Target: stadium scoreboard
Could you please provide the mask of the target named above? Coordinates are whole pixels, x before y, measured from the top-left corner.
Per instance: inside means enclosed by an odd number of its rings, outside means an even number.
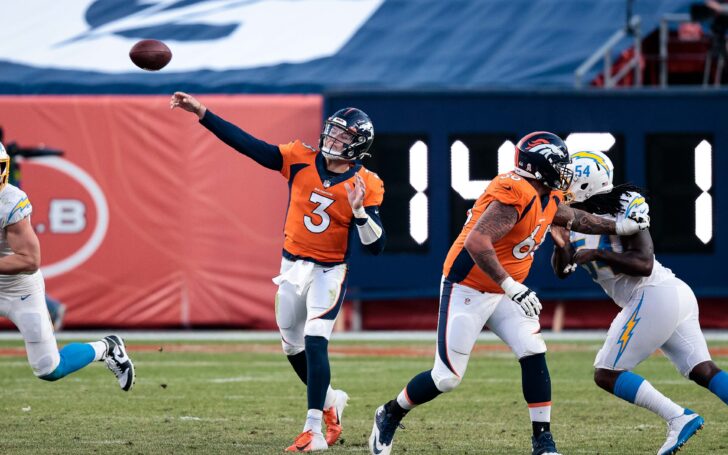
[[[371,156],[364,164],[384,179],[386,192],[381,212],[388,238],[386,252],[378,258],[356,255],[352,262],[352,291],[364,298],[436,295],[443,260],[450,245],[459,233],[474,202],[495,175],[513,169],[515,142],[530,131],[547,130],[563,137],[571,153],[583,150],[605,152],[615,164],[615,184],[629,182],[644,188],[650,206],[651,230],[657,256],[683,278],[695,277],[702,283],[694,288],[704,295],[728,291],[716,274],[722,250],[718,228],[721,224],[719,206],[728,197],[721,197],[719,165],[723,158],[719,152],[728,142],[728,132],[720,122],[728,95],[671,94],[655,92],[611,93],[589,91],[562,93],[409,94],[397,95],[371,94],[328,96],[326,111],[351,105],[363,109],[374,120],[375,138]],[[551,250],[548,240],[537,254],[528,283],[548,296],[595,296],[599,294],[589,279],[569,280],[568,286],[555,280],[548,266]],[[388,272],[376,279],[360,271],[373,268]]]

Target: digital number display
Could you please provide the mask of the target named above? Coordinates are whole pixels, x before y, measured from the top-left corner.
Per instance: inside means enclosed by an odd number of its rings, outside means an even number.
[[[496,175],[514,169],[514,153],[517,137],[514,133],[510,134],[487,134],[453,135],[449,138],[450,154],[450,243],[458,236],[466,219],[468,210],[473,206],[473,202],[482,194],[490,182]]]
[[[645,140],[648,199],[650,205],[651,231],[657,253],[709,253],[713,251],[713,218],[714,213],[712,160],[713,156],[713,134],[675,133],[648,134]]]
[[[366,167],[379,175],[385,183],[385,196],[381,211],[384,225],[387,235],[386,253],[408,253],[427,252],[429,247],[429,224],[428,177],[429,149],[427,136],[414,134],[378,134],[376,138],[372,155],[364,163]]]
[[[701,253],[713,251],[712,134],[670,134],[649,134],[645,137],[647,182],[646,194],[650,203],[652,220],[651,232],[658,252],[677,253]],[[386,193],[383,211],[388,238],[387,253],[426,253],[429,249],[431,215],[429,198],[431,190],[428,177],[431,151],[427,134],[383,134],[376,137],[376,153],[366,161],[366,166],[380,175],[385,182]],[[480,196],[494,176],[513,169],[515,144],[519,137],[514,133],[491,133],[487,134],[453,134],[448,137],[450,163],[449,214],[449,243],[456,238],[474,201]],[[570,151],[601,151],[607,153],[615,165],[615,184],[624,183],[624,138],[619,134],[604,132],[561,133]]]

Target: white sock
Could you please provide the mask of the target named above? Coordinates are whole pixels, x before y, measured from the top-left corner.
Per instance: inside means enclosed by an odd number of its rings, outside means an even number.
[[[304,432],[310,430],[314,433],[321,433],[323,411],[315,409],[309,409],[307,415],[306,422],[303,430]]]
[[[544,406],[539,406],[531,407],[529,404],[529,408],[530,420],[533,422],[550,422],[551,410],[551,404]]]
[[[88,343],[94,350],[95,354],[94,361],[98,361],[104,359],[106,355],[107,349],[108,347],[105,342],[101,341],[92,342]]]
[[[324,404],[324,409],[328,409],[332,407],[334,404],[334,400],[335,402],[336,395],[333,388],[329,385],[327,391]]]
[[[406,393],[406,388],[404,388],[397,397],[397,402],[399,406],[406,410],[410,410],[417,406],[417,405],[409,401],[409,400]]]
[[[640,386],[635,397],[634,404],[648,409],[662,417],[664,420],[668,421],[683,414],[685,409],[678,405],[658,391],[645,379]]]

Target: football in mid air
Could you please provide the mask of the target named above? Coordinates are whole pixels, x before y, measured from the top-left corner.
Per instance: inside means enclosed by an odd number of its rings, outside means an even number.
[[[138,41],[132,48],[129,53],[130,58],[135,65],[142,69],[150,71],[156,71],[161,69],[169,63],[172,57],[172,53],[168,46],[161,41],[150,39]]]

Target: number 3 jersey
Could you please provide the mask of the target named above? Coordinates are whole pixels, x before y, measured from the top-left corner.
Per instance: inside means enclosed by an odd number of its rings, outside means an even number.
[[[540,245],[549,229],[562,198],[561,191],[553,191],[546,197],[540,199],[534,187],[524,179],[512,173],[507,173],[496,176],[468,213],[468,218],[461,232],[451,247],[444,264],[443,275],[450,281],[476,289],[482,292],[503,293],[501,287],[476,265],[464,246],[465,240],[491,202],[497,201],[514,207],[518,214],[517,222],[505,236],[493,244],[499,261],[508,274],[516,281],[523,282],[528,275],[533,261],[533,253]]]
[[[0,257],[5,257],[14,254],[8,243],[6,228],[30,216],[32,212],[32,207],[26,194],[21,189],[7,183],[0,191],[0,242]],[[13,296],[29,294],[43,291],[44,286],[40,270],[29,274],[6,275],[0,274],[0,294]]]
[[[636,292],[643,287],[657,284],[675,276],[672,271],[660,264],[655,258],[651,275],[647,277],[633,276],[622,273],[615,273],[609,265],[600,261],[593,261],[582,265],[588,271],[594,281],[599,284],[615,303],[621,307],[626,306]],[[574,250],[585,249],[598,249],[622,253],[623,248],[619,235],[594,235],[584,234],[572,231],[570,235],[570,242]],[[644,197],[637,193],[627,192],[622,197],[622,209],[616,218],[617,222],[634,213],[648,214],[649,208]],[[599,215],[608,219],[615,219],[615,217],[608,215]]]
[[[334,174],[327,170],[324,156],[301,142],[296,141],[279,146],[283,159],[281,174],[288,179],[290,195],[284,230],[285,237],[283,253],[284,257],[292,260],[303,259],[325,265],[334,265],[346,262],[349,255],[351,236],[356,229],[352,211],[344,184],[348,183],[353,189],[357,173],[363,179],[366,189],[363,207],[377,207],[381,205],[384,193],[383,181],[374,173],[369,171],[357,163],[343,174]]]

